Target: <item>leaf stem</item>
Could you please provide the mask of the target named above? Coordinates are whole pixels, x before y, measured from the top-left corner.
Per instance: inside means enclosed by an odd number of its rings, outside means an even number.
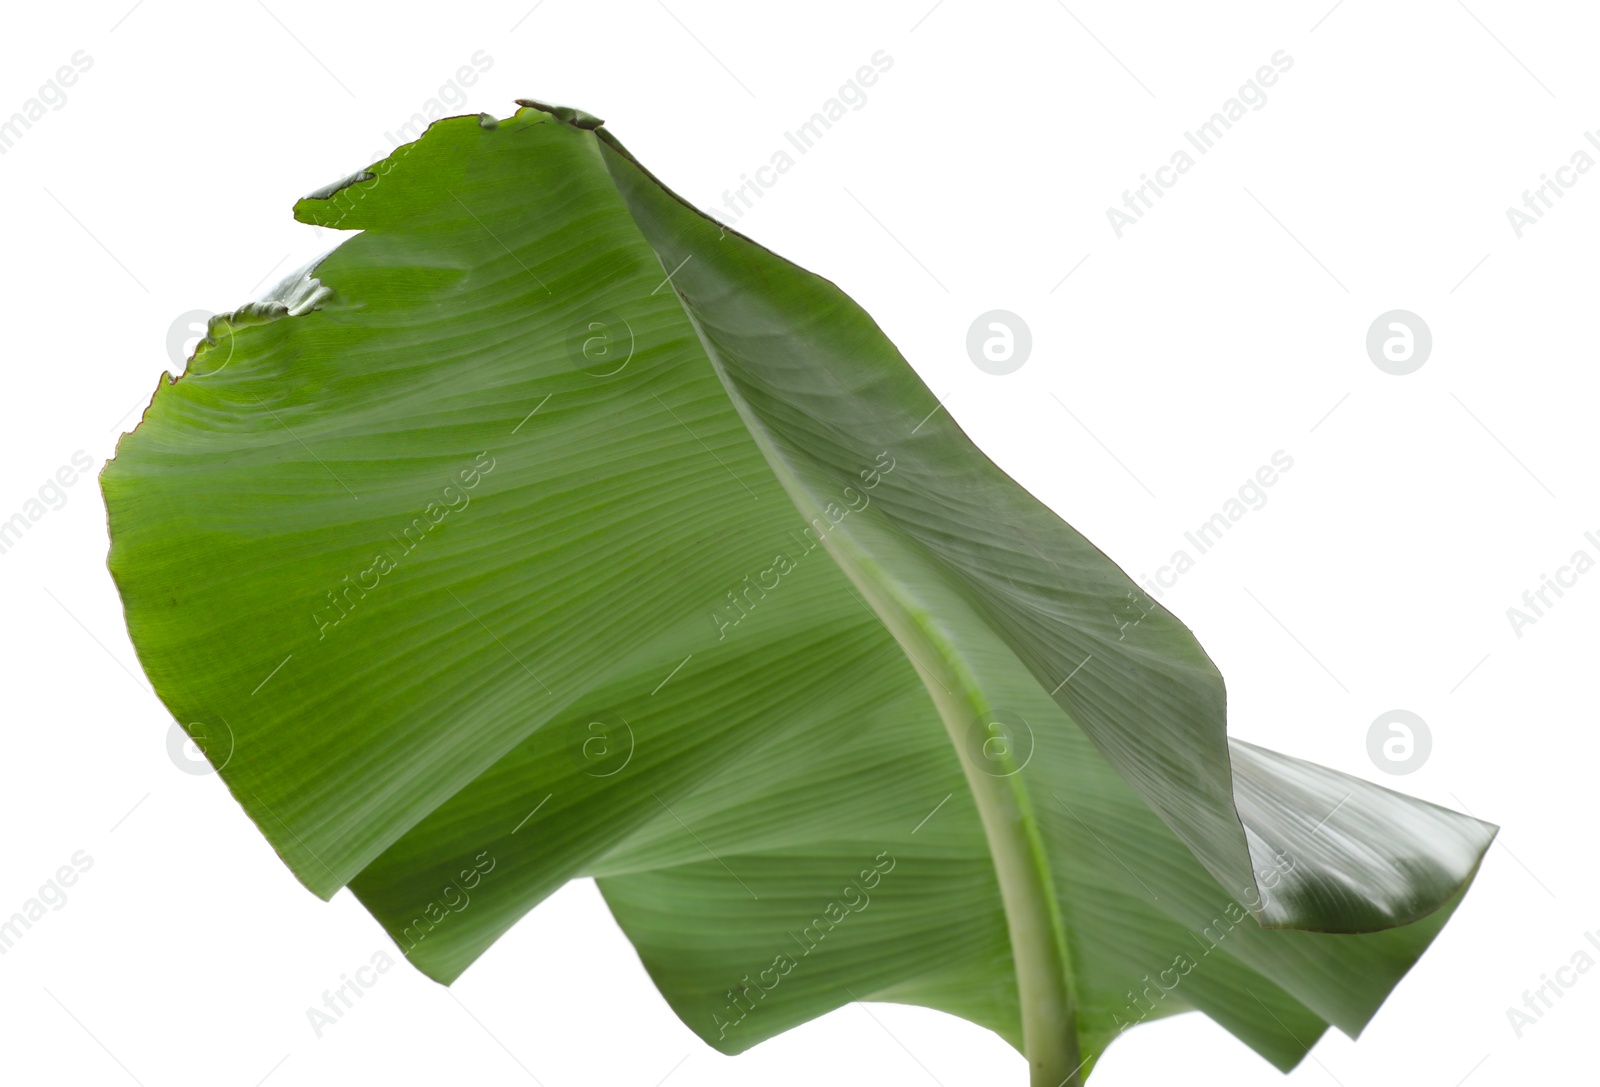
[[[959,755],[976,803],[995,865],[1010,936],[1019,994],[1025,1053],[1030,1069],[1030,1087],[1080,1087],[1084,1062],[1080,1056],[1071,958],[1044,850],[1025,784],[1011,754],[1002,756],[998,764],[974,759],[969,750],[969,728],[988,714],[986,699],[951,656],[940,653],[935,659],[946,666],[949,691],[932,676],[923,676]],[[938,653],[934,643],[924,648]],[[925,665],[912,661],[921,673]]]
[[[974,758],[969,731],[995,717],[983,688],[966,664],[966,654],[934,618],[932,610],[915,604],[846,533],[835,533],[825,541],[846,573],[869,599],[878,615],[900,643],[934,701],[961,762],[982,821],[1001,892],[1017,979],[1025,1054],[1030,1070],[1030,1087],[1081,1087],[1087,1062],[1080,1053],[1072,957],[1047,856],[1015,750],[1009,748],[995,757]],[[954,614],[960,601],[948,600],[940,614]]]

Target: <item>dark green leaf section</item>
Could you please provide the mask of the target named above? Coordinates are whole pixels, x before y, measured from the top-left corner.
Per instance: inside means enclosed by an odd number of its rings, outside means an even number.
[[[1128,1023],[1200,1009],[1281,1068],[1291,1067],[1329,1024],[1357,1033],[1454,910],[1493,833],[1488,825],[1226,736],[1223,681],[1185,627],[973,447],[866,314],[833,285],[699,215],[651,178],[590,115],[527,107],[508,120],[450,118],[383,162],[296,205],[301,220],[360,231],[315,268],[316,280],[216,323],[183,378],[165,383],[102,477],[112,528],[111,564],[141,661],[170,711],[196,735],[232,737],[220,776],[298,878],[324,898],[348,884],[426,974],[450,981],[565,880],[592,875],[669,1003],[710,1044],[732,1053],[857,998],[914,1002],[972,1019],[1033,1054],[1050,1024],[1089,1066]],[[1061,1018],[1038,1016],[1054,992]]]

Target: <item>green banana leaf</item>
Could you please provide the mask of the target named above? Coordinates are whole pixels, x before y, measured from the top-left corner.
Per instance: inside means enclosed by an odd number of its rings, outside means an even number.
[[[1199,1009],[1283,1070],[1294,1067],[1330,1024],[1355,1036],[1429,944],[1466,892],[1495,827],[1226,735],[1224,680],[1188,630],[1101,552],[999,470],[960,430],[868,315],[835,286],[696,211],[653,178],[592,115],[525,101],[512,118],[447,118],[381,163],[298,202],[300,221],[362,231],[265,300],[214,320],[181,379],[167,379],[103,473],[114,574],[134,646],[155,689],[295,876],[324,899],[347,885],[423,973],[447,984],[564,881],[591,876],[673,1010],[709,1045],[732,1054],[853,1000],[924,1004],[991,1028],[1026,1054],[1034,1085],[1078,1084],[1129,1024]]]

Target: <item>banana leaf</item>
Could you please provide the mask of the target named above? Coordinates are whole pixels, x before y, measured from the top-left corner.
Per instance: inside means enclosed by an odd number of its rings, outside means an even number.
[[[992,1029],[1027,1056],[1033,1085],[1079,1084],[1127,1027],[1184,1010],[1200,1010],[1281,1069],[1291,1069],[1330,1025],[1357,1035],[1457,907],[1496,829],[1477,820],[1227,736],[1224,680],[1185,625],[975,447],[869,316],[837,287],[697,211],[654,178],[593,115],[524,101],[514,116],[446,118],[386,159],[295,204],[300,221],[361,232],[260,301],[214,319],[181,377],[164,376],[142,420],[103,471],[112,571],[134,647],[156,691],[293,874],[324,899],[348,886],[423,974],[448,984],[565,881],[591,876],[671,1008],[709,1045],[731,1054],[854,1000],[934,1007]]]

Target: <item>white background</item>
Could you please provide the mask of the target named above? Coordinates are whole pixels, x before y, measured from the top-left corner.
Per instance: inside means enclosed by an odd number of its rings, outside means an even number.
[[[1229,681],[1231,733],[1474,813],[1504,827],[1461,911],[1358,1042],[1329,1035],[1290,1082],[1456,1086],[1591,1081],[1600,971],[1585,976],[1519,1039],[1506,1014],[1600,929],[1592,827],[1600,753],[1593,686],[1600,572],[1587,574],[1519,637],[1505,613],[1600,531],[1595,488],[1595,269],[1600,169],[1583,177],[1519,239],[1505,213],[1600,130],[1596,13],[1582,6],[1497,0],[1195,5],[1043,0],[750,3],[554,0],[422,6],[418,4],[92,2],[10,7],[0,39],[0,119],[17,109],[81,49],[93,66],[2,155],[6,390],[0,443],[0,521],[19,511],[78,449],[101,466],[173,361],[165,342],[180,313],[232,309],[337,240],[291,219],[292,200],[389,152],[394,132],[480,52],[492,62],[451,112],[510,114],[519,95],[599,113],[644,163],[689,200],[712,208],[880,49],[894,65],[738,224],[747,234],[839,283],[871,312],[984,450],[1136,576],[1149,576],[1278,449],[1295,461],[1255,510],[1161,597],[1194,629]],[[255,1085],[454,1082],[478,1084],[1022,1084],[1023,1061],[987,1031],[921,1008],[851,1006],[733,1060],[714,1054],[674,1018],[588,883],[571,885],[525,920],[448,991],[401,964],[319,1040],[305,1011],[389,941],[347,892],[321,904],[293,879],[214,777],[180,773],[165,748],[171,721],[139,673],[107,571],[104,509],[91,473],[0,559],[5,696],[0,915],[10,915],[80,849],[93,867],[0,960],[0,1079],[23,1082]],[[1193,1014],[1138,1028],[1110,1049],[1094,1082],[1280,1084],[1279,1074],[1209,1021]],[[1281,49],[1294,67],[1121,239],[1105,214]],[[1409,377],[1381,373],[1364,348],[1368,325],[1395,307],[1415,311],[1433,330],[1433,354]],[[1032,356],[1011,376],[986,375],[966,355],[967,325],[995,307],[1015,312],[1032,328]],[[1433,737],[1425,766],[1395,778],[1368,756],[1368,726],[1395,707],[1421,714]]]

